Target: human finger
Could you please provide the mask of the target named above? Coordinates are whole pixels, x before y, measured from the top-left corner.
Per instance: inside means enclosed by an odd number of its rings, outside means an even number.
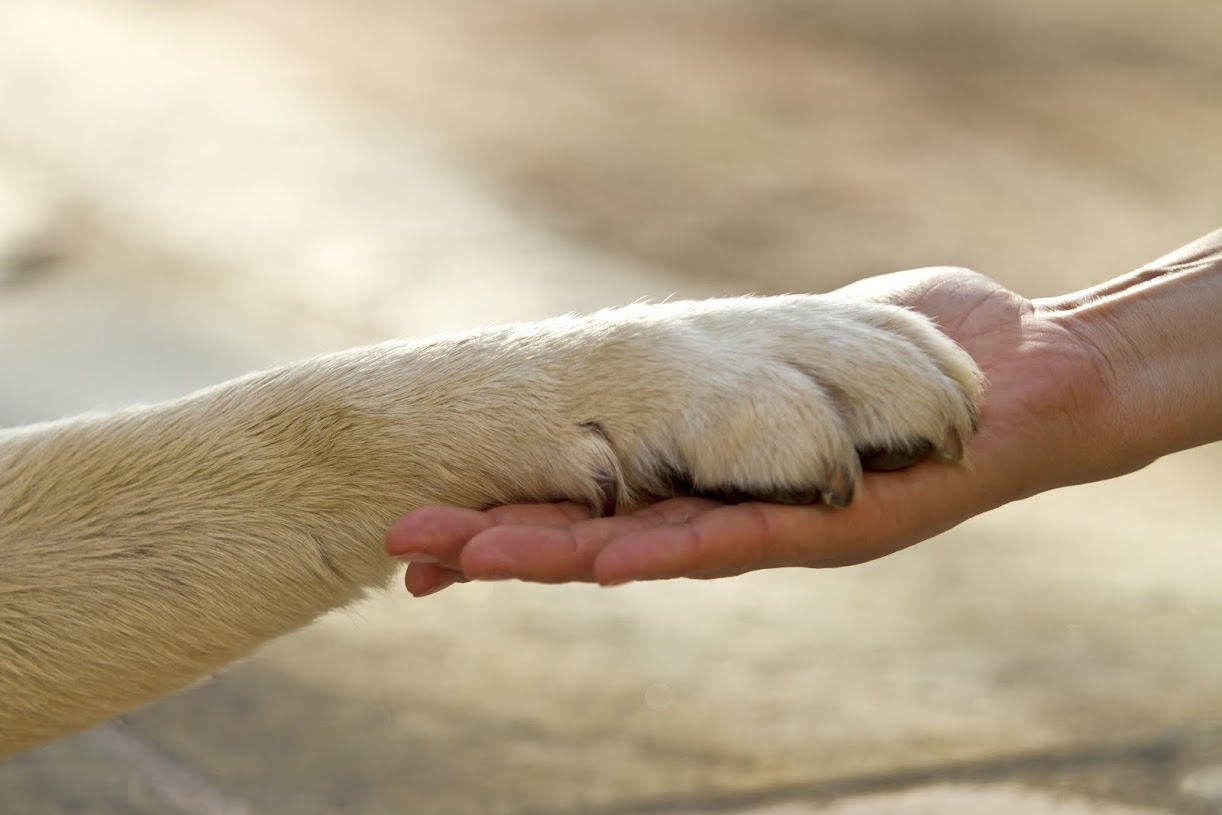
[[[436,565],[453,570],[458,568],[458,557],[464,543],[481,531],[494,525],[495,520],[484,513],[474,510],[455,507],[426,507],[407,514],[392,524],[385,536],[385,551],[390,555],[410,564]]]
[[[386,533],[385,549],[388,554],[409,563],[435,564],[454,570],[459,569],[459,556],[464,545],[479,533],[498,524],[525,524],[544,527],[570,524],[590,515],[589,509],[573,503],[507,505],[484,511],[444,506],[425,507],[406,514],[395,522]]]
[[[593,565],[600,551],[607,543],[625,535],[655,526],[682,523],[723,504],[706,499],[680,498],[661,502],[634,513],[620,516],[581,519],[567,524],[539,525],[534,523],[497,525],[478,533],[464,546],[460,559],[460,569],[471,578],[491,580],[514,578],[546,583],[593,580]]]
[[[682,577],[719,577],[780,565],[793,565],[791,547],[781,547],[782,530],[795,524],[810,526],[812,520],[836,511],[822,506],[784,506],[754,502],[717,507],[682,523],[655,525],[631,531],[607,542],[600,550],[592,569],[594,580],[604,585],[614,585],[634,580]],[[788,532],[784,538],[809,537],[808,531],[800,536]]]

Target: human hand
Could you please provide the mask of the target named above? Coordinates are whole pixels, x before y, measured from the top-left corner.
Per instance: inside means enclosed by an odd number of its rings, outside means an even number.
[[[479,511],[449,507],[422,508],[400,519],[386,535],[387,552],[410,561],[405,585],[416,596],[431,594],[457,581],[515,578],[543,582],[592,581],[606,585],[638,580],[678,577],[710,578],[781,566],[827,567],[853,564],[880,557],[933,536],[993,507],[1050,488],[1114,475],[1132,465],[1114,459],[1097,436],[1107,424],[1098,404],[1109,386],[1098,348],[1085,338],[1065,301],[1031,302],[978,273],[956,268],[932,268],[885,275],[854,283],[840,293],[901,305],[928,315],[975,359],[990,383],[981,405],[980,431],[967,442],[965,464],[930,459],[905,470],[866,473],[855,501],[846,509],[751,502],[730,505],[703,498],[681,497],[659,502],[615,517],[594,517],[591,509],[574,504],[514,505]]]

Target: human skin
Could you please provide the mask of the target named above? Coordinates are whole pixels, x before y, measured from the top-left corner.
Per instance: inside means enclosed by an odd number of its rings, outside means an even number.
[[[928,315],[975,359],[990,383],[980,406],[980,431],[967,442],[964,464],[930,459],[908,469],[866,474],[857,498],[847,509],[752,502],[729,505],[704,498],[678,497],[612,517],[595,517],[589,508],[572,503],[494,507],[483,512],[452,507],[425,507],[403,517],[386,533],[386,552],[409,562],[405,583],[412,595],[425,597],[457,582],[514,578],[542,582],[592,581],[605,585],[677,577],[712,578],[784,566],[827,567],[863,563],[923,541],[993,508],[1052,489],[1111,478],[1140,469],[1163,455],[1222,439],[1222,230],[1218,230],[1132,273],[1082,292],[1031,301],[970,270],[954,268],[920,269],[865,279],[841,292],[901,305]]]

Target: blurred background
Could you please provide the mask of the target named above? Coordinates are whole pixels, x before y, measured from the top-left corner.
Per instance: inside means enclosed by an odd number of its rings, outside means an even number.
[[[1222,205],[1222,5],[1204,0],[1070,0],[1006,3],[815,0],[348,0],[192,0],[6,0],[0,7],[0,425],[173,396],[259,366],[391,335],[420,335],[657,297],[825,290],[866,275],[930,264],[971,265],[1030,297],[1068,292],[1122,273],[1217,227]],[[716,582],[620,587],[461,586],[424,601],[382,596],[279,642],[209,683],[96,731],[0,764],[0,812],[11,813],[606,813],[1222,813],[1222,450],[1216,445],[1165,459],[1126,479],[1045,495],[974,520],[932,542],[874,564],[834,572],[775,572]]]

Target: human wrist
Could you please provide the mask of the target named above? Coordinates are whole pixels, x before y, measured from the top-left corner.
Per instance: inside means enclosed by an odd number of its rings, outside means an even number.
[[[1091,447],[1098,456],[1099,479],[1137,470],[1161,456],[1222,438],[1222,325],[1216,317],[1222,308],[1222,232],[1215,232],[1131,274],[1090,290],[1063,298],[1052,307],[1053,315],[1091,352],[1101,389],[1087,402],[1085,425]]]

